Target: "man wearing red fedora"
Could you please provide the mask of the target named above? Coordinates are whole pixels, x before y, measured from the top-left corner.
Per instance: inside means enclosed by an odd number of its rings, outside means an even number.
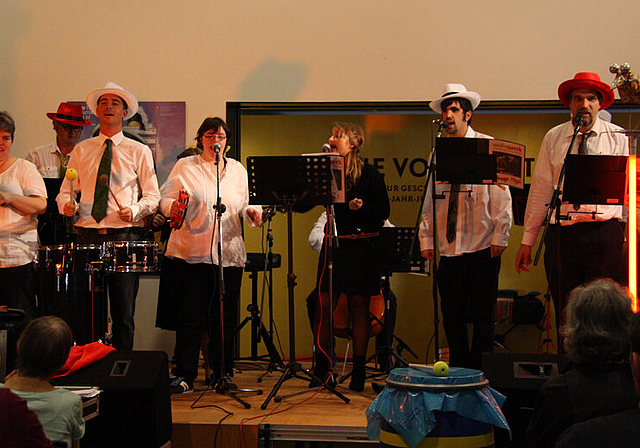
[[[43,178],[61,178],[65,175],[70,152],[74,148],[78,141],[83,127],[91,125],[89,120],[84,119],[81,106],[77,104],[61,102],[56,113],[46,113],[47,117],[51,119],[53,123],[53,128],[56,133],[56,141],[51,143],[33,148],[27,155],[25,159],[35,164]]]
[[[557,185],[565,157],[576,127],[580,128],[571,153],[590,155],[629,155],[628,142],[622,128],[598,118],[598,112],[609,107],[614,102],[614,93],[607,84],[602,82],[596,73],[582,72],[559,85],[558,95],[561,102],[571,110],[571,120],[552,128],[543,139],[533,176],[526,208],[522,243],[516,258],[516,271],[526,271],[532,260],[531,253],[546,213],[546,208]],[[561,313],[569,293],[574,287],[600,277],[611,278],[620,282],[623,274],[623,248],[624,236],[623,207],[618,205],[593,205],[563,204],[560,213],[571,218],[557,223],[554,215],[545,238],[545,269],[555,309],[557,327],[561,322]]]

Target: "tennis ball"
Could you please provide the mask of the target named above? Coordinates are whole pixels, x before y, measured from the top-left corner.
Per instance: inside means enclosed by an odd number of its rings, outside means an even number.
[[[447,376],[449,371],[449,367],[447,363],[443,361],[437,361],[433,366],[433,371],[436,376],[442,377]]]
[[[72,181],[77,179],[78,175],[77,171],[74,169],[70,168],[66,171],[65,175],[66,179]]]

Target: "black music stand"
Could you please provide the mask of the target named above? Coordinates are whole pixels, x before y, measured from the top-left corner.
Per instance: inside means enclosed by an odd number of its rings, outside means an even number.
[[[574,204],[589,204],[624,205],[624,198],[626,187],[626,172],[628,156],[598,155],[578,155],[572,154],[567,157],[567,166],[562,201]]]
[[[330,205],[332,200],[331,187],[331,161],[328,155],[320,156],[268,156],[247,158],[247,168],[249,180],[249,204],[272,205],[282,207],[287,216],[288,271],[287,278],[289,317],[289,337],[290,359],[282,375],[260,408],[264,410],[286,380],[295,377],[308,381],[315,380],[322,384],[322,381],[298,363],[295,356],[295,334],[294,291],[296,277],[293,271],[292,218],[293,211],[306,209],[318,205]],[[350,399],[339,393],[331,384],[324,387],[347,403]]]
[[[497,178],[497,167],[495,155],[489,153],[489,147],[490,139],[470,138],[437,138],[436,143],[436,160],[437,164],[436,181],[444,181],[454,184],[488,184],[495,183]]]

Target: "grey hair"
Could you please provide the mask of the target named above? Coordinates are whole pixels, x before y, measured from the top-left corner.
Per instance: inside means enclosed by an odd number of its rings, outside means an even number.
[[[631,300],[618,283],[608,279],[599,279],[582,286],[577,287],[570,293],[568,305],[565,310],[566,314],[566,324],[562,327],[561,331],[564,336],[564,347],[570,358],[578,364],[603,364],[622,361],[628,357],[629,349],[628,329],[633,313],[631,309]]]

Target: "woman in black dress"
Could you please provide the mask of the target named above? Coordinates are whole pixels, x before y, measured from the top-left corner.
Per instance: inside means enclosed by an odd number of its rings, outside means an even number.
[[[349,123],[335,123],[329,141],[331,151],[345,157],[346,203],[334,205],[336,223],[339,241],[338,246],[333,248],[333,304],[334,308],[341,293],[347,295],[352,331],[354,351],[352,376],[349,388],[356,391],[363,391],[365,382],[365,359],[370,331],[369,302],[372,295],[380,294],[380,262],[378,252],[379,232],[391,212],[384,177],[371,165],[365,164],[360,154],[364,141],[364,134],[360,125]],[[323,243],[318,270],[319,299],[316,303],[313,325],[316,354],[315,375],[325,382],[330,370],[331,333],[330,329],[331,313],[329,289],[329,273],[326,247]]]

